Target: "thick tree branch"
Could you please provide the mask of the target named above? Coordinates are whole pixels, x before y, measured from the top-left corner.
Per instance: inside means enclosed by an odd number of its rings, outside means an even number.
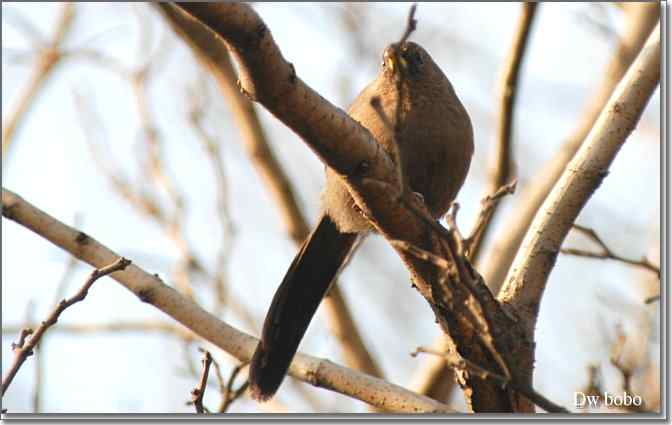
[[[625,16],[625,28],[615,52],[604,72],[604,76],[595,92],[581,114],[581,122],[555,157],[541,167],[539,173],[530,180],[535,183],[527,186],[516,197],[515,213],[508,217],[506,230],[498,234],[497,239],[489,250],[486,258],[478,264],[484,265],[481,269],[486,281],[494,293],[498,292],[532,220],[545,199],[586,137],[615,88],[640,50],[657,21],[660,7],[659,3],[631,3]]]
[[[447,400],[454,389],[455,383],[452,369],[447,364],[445,359],[440,356],[430,356],[415,372],[410,388],[417,392],[431,397],[438,400]],[[470,261],[473,257],[473,245],[476,235],[482,234],[484,226],[488,225],[489,211],[496,207],[503,197],[514,192],[517,181],[513,182],[500,188],[494,194],[489,194],[481,200],[481,209],[469,237],[464,240],[464,246]],[[433,342],[433,349],[440,352],[446,352],[448,342],[445,335],[441,335]],[[445,267],[446,260],[425,251],[422,255],[439,267]],[[409,245],[402,241],[391,241],[392,244],[396,244],[401,248],[409,250],[411,254],[418,256],[417,248]]]
[[[366,129],[348,117],[345,111],[332,105],[304,83],[297,75],[293,65],[285,60],[265,24],[249,6],[233,3],[210,4],[206,3],[178,3],[179,7],[214,31],[226,43],[239,66],[240,87],[250,99],[260,103],[279,119],[297,133],[320,158],[332,168],[345,176],[353,175],[362,168],[361,163],[366,162],[374,167],[370,174],[388,177],[389,181],[395,181],[391,175],[394,168],[389,157],[381,149]]]
[[[425,353],[432,354],[445,358],[450,368],[464,370],[476,375],[482,379],[489,379],[494,380],[504,386],[511,386],[522,393],[537,405],[548,412],[555,413],[569,413],[568,409],[556,404],[538,392],[530,386],[525,385],[521,385],[511,382],[509,378],[485,369],[480,366],[462,358],[456,358],[454,354],[438,351],[431,348],[419,347],[410,355],[414,357],[420,353]]]
[[[499,297],[502,302],[512,305],[524,320],[528,335],[532,337],[543,292],[563,241],[581,210],[607,175],[610,164],[635,127],[642,113],[659,82],[661,53],[659,25],[651,33],[645,45],[607,103],[585,142],[572,160],[535,217],[502,288]]]
[[[289,235],[297,245],[301,245],[309,233],[309,226],[299,206],[292,186],[288,177],[272,151],[252,103],[242,95],[236,83],[237,79],[226,45],[216,38],[215,34],[199,22],[191,18],[180,9],[168,3],[158,3],[157,7],[177,34],[184,39],[194,52],[196,57],[213,75],[231,109],[241,131],[241,140],[255,169],[275,202]],[[365,346],[351,313],[338,285],[334,284],[328,296],[322,301],[322,308],[329,329],[338,339],[342,349],[343,359],[348,366],[377,377],[382,377],[381,371]]]
[[[201,337],[242,361],[249,361],[256,346],[258,340],[217,319],[191,300],[164,284],[158,276],[148,273],[133,263],[123,271],[110,276],[135,294],[141,301],[151,304]],[[316,386],[332,390],[393,412],[406,413],[438,412],[445,413],[453,412],[447,405],[408,391],[400,387],[338,365],[332,362],[298,353],[290,367],[290,375]],[[95,267],[102,267],[116,260],[119,256],[91,237],[66,225],[33,206],[12,192],[2,188],[2,215],[34,232],[83,261]]]

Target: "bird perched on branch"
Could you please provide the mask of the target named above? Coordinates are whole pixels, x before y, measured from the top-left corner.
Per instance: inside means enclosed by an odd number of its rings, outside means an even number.
[[[446,213],[466,178],[473,152],[473,134],[469,115],[458,98],[450,82],[428,53],[416,43],[405,41],[388,46],[384,51],[382,65],[377,78],[364,89],[350,107],[348,114],[369,131],[377,142],[397,164],[404,184],[412,191],[420,194],[432,215],[437,218]],[[280,385],[298,348],[300,342],[316,310],[341,267],[347,260],[358,238],[372,230],[370,223],[357,208],[346,187],[336,173],[327,167],[326,172],[326,187],[322,196],[323,213],[317,225],[300,249],[275,294],[265,320],[261,338],[250,364],[249,380],[252,396],[262,401],[272,397]]]

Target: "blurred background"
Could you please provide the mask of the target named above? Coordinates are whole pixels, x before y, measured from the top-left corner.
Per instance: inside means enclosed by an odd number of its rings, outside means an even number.
[[[297,249],[285,227],[277,207],[241,143],[241,131],[216,83],[153,5],[145,4],[2,3],[2,90],[3,144],[2,185],[51,215],[82,230],[151,273],[155,273],[225,321],[252,335],[258,335],[268,305]],[[67,310],[20,371],[1,403],[9,412],[88,413],[190,413],[195,409],[187,404],[200,375],[200,346],[211,350],[226,380],[239,361],[173,326],[169,318],[106,277],[95,283],[86,300]],[[575,392],[594,386],[622,395],[626,369],[632,376],[631,388],[654,410],[660,406],[659,303],[644,300],[659,293],[659,277],[649,270],[615,261],[560,254],[544,295],[537,331],[535,388],[555,402],[572,409]],[[512,141],[518,192],[504,200],[484,245],[485,256],[516,215],[516,197],[532,184],[581,122],[624,33],[631,10],[608,3],[542,3],[535,18],[519,82]],[[461,207],[458,223],[466,234],[476,218],[494,166],[500,77],[521,12],[520,3],[420,3],[417,10],[418,28],[410,38],[426,47],[450,79],[471,116],[475,134],[475,153],[468,178],[458,198]],[[344,109],[377,73],[383,47],[402,36],[410,3],[255,4],[254,8],[267,25],[286,59],[292,62],[299,77],[328,100]],[[427,304],[411,286],[407,271],[383,238],[369,236],[340,279],[340,287],[366,347],[389,381],[409,388],[430,359],[430,355],[409,356],[419,346],[431,346],[441,333]],[[660,96],[657,90],[636,129],[619,154],[607,177],[576,222],[594,230],[614,253],[637,261],[644,256],[659,265],[660,225]],[[60,298],[72,296],[91,273],[90,266],[71,261],[68,254],[13,222],[2,219],[2,375],[12,360],[11,346],[21,327],[42,321]],[[254,105],[271,148],[288,177],[300,207],[311,226],[319,216],[319,196],[324,181],[322,164],[290,130],[259,106]],[[228,412],[368,412],[364,403],[287,378],[272,404],[260,405],[243,396],[229,407]],[[318,312],[299,350],[342,363],[339,341],[326,327],[323,311]],[[572,231],[563,246],[595,251],[595,241]],[[204,403],[214,409],[221,398],[213,376]],[[463,395],[459,390],[442,393],[456,409],[464,410]],[[56,51],[56,63],[42,84],[35,76]],[[7,130],[24,98],[33,97],[11,134]],[[235,381],[236,388],[245,381],[245,370]],[[26,95],[27,88],[37,84],[36,94]]]

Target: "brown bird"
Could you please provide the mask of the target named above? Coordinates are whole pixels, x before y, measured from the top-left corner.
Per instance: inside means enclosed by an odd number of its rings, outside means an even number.
[[[428,53],[416,43],[405,42],[400,45],[392,44],[385,49],[381,69],[376,79],[365,88],[350,107],[348,114],[366,128],[392,158],[398,158],[405,183],[412,191],[420,194],[433,216],[437,218],[446,213],[466,178],[473,152],[473,134],[469,115],[458,98],[450,82]],[[316,310],[339,270],[348,258],[359,236],[370,232],[371,226],[356,208],[354,201],[336,173],[326,167],[326,187],[322,196],[323,213],[316,227],[304,243],[289,268],[273,299],[265,320],[261,338],[250,364],[249,379],[252,396],[262,401],[272,397],[280,385],[298,348],[300,342]]]

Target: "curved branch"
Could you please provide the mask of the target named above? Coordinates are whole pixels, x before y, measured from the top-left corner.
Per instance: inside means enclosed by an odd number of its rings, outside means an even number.
[[[239,66],[240,87],[250,99],[258,102],[299,135],[324,163],[345,176],[353,175],[364,161],[376,168],[369,173],[379,177],[387,177],[384,181],[394,182],[392,160],[380,148],[367,130],[348,116],[346,112],[330,103],[302,81],[297,75],[293,65],[285,60],[265,24],[249,6],[237,3],[178,3],[180,8],[215,32],[226,43]]]
[[[151,304],[195,333],[243,362],[249,361],[259,340],[221,321],[194,302],[163,283],[160,278],[145,271],[132,263],[124,270],[109,276],[136,295],[141,301]],[[291,365],[289,373],[294,377],[318,387],[326,388],[393,412],[405,413],[439,412],[444,413],[453,412],[448,406],[426,397],[411,392],[403,388],[338,365],[329,361],[298,353]],[[33,206],[14,193],[2,188],[2,215],[34,232],[83,261],[95,267],[102,267],[117,259],[118,255],[88,235],[66,225]]]
[[[513,209],[515,213],[508,217],[505,231],[498,233],[497,239],[489,250],[482,264],[481,270],[486,281],[494,293],[498,292],[533,218],[548,194],[560,177],[568,163],[580,147],[615,88],[640,50],[657,21],[660,5],[656,3],[631,3],[625,17],[625,27],[615,53],[607,66],[599,86],[581,114],[581,122],[555,157],[541,167],[540,173],[531,179],[534,183],[523,190],[516,196],[516,204]]]
[[[597,120],[587,139],[568,166],[536,215],[511,268],[499,295],[501,301],[514,306],[517,312],[524,317],[528,335],[532,336],[540,303],[547,280],[554,265],[562,243],[582,209],[607,175],[609,166],[635,127],[649,100],[659,83],[661,54],[659,24],[651,33],[645,45],[635,61],[619,84]]]

